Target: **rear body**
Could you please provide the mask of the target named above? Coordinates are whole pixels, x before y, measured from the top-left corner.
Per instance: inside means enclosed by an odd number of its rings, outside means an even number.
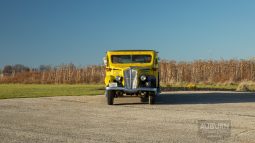
[[[108,51],[105,58],[106,72],[105,81],[106,91],[107,103],[112,106],[114,98],[125,96],[137,96],[141,98],[141,101],[145,102],[147,100],[151,104],[153,104],[156,96],[159,92],[159,66],[158,55],[156,51],[150,50],[121,50],[117,51]]]

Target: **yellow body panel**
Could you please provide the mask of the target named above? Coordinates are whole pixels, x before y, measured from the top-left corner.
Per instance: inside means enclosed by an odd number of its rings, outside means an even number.
[[[150,69],[145,72],[146,71],[141,71],[141,73],[139,73],[139,76],[143,74],[144,74],[156,77],[157,83],[158,81],[159,72],[158,63],[158,56],[156,51],[150,50],[128,50],[124,51],[124,50],[122,51],[108,51],[106,55],[105,60],[107,60],[106,71],[105,81],[105,85],[107,86],[112,82],[115,80],[116,76],[124,77],[124,75],[123,71],[128,68],[133,67],[145,68]],[[111,60],[111,56],[114,55],[151,55],[151,62],[149,63],[123,63],[119,64],[113,63]],[[122,84],[125,85],[124,80],[122,80]]]

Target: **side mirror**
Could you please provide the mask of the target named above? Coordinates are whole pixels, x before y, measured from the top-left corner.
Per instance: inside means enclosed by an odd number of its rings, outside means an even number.
[[[107,60],[105,56],[103,59],[103,61],[105,66],[107,66]]]
[[[159,57],[155,59],[155,64],[158,64],[160,62],[160,58]]]

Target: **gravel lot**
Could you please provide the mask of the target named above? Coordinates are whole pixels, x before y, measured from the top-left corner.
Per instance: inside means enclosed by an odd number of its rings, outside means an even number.
[[[115,105],[111,106],[106,105],[105,96],[74,96],[33,98],[13,99],[0,100],[0,142],[6,143],[19,142],[29,143],[42,142],[48,143],[69,142],[95,143],[108,142],[145,142],[143,143],[156,142],[188,142],[192,143],[199,142],[243,142],[247,143],[251,142],[255,142],[255,93],[217,92],[177,92],[163,93],[157,98],[156,105],[141,104],[139,98],[119,98],[115,100]],[[201,128],[200,124],[200,120],[204,120],[207,122],[215,122],[218,120],[225,120],[231,123],[231,127],[227,129],[231,135],[224,138],[218,138],[222,133],[214,133],[215,137],[208,136],[205,132],[212,131],[207,128]]]

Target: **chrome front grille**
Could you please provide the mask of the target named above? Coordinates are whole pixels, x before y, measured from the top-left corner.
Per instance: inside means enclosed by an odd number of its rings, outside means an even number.
[[[130,68],[129,68],[125,70],[124,73],[125,87],[128,89],[136,89],[138,85],[137,78],[137,72],[138,74],[137,70]]]

